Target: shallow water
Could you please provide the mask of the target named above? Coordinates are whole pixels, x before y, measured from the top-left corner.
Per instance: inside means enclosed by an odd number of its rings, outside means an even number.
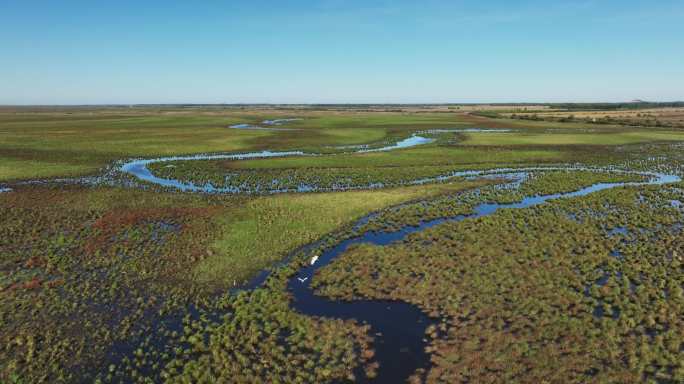
[[[307,155],[303,152],[299,151],[288,151],[280,152],[263,151],[240,154],[195,155],[185,156],[174,156],[155,159],[142,159],[129,161],[120,166],[120,170],[125,173],[135,176],[139,180],[155,184],[160,186],[173,188],[187,192],[226,193],[235,193],[240,192],[234,188],[217,188],[210,184],[200,185],[173,179],[167,179],[155,176],[147,167],[149,164],[161,162],[186,161],[197,160],[219,160],[223,159],[232,160],[238,160],[277,157],[300,156]]]
[[[608,235],[611,236],[619,236],[617,235],[623,236],[627,236],[629,233],[628,229],[626,227],[622,226],[617,226],[619,227],[615,227],[608,231]]]
[[[260,124],[270,126],[266,127],[244,123],[231,125],[229,128],[236,129],[259,130],[278,131],[287,131],[296,130],[298,129],[286,128],[272,128],[275,126],[281,126],[289,122],[303,120],[300,118],[288,118],[284,119],[265,120]]]
[[[503,133],[512,132],[512,129],[497,129],[475,128],[455,128],[451,129],[445,128],[447,129],[433,129],[417,132],[420,133],[432,134],[447,133]]]
[[[416,135],[413,135],[408,138],[402,140],[392,145],[378,148],[368,149],[361,149],[356,152],[358,153],[379,152],[388,151],[405,148],[432,143],[435,139],[428,138]]]
[[[267,120],[262,121],[262,124],[267,125],[282,125],[289,122],[303,120],[300,118],[285,118],[281,119],[277,119]]]
[[[247,129],[253,127],[252,125],[244,123],[239,124],[231,125],[230,128],[239,129]]]

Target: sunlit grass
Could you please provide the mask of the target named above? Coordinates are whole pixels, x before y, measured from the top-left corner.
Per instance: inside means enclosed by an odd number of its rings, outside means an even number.
[[[315,162],[310,158],[297,157],[251,160],[230,163],[232,168],[251,168],[255,169],[270,168],[332,167],[405,166],[468,164],[485,163],[504,163],[534,161],[538,162],[553,161],[562,161],[567,158],[566,154],[559,151],[550,149],[528,150],[516,150],[460,147],[455,146],[447,147],[430,146],[397,151],[315,157]]]
[[[44,161],[22,160],[0,157],[0,181],[28,178],[41,178],[57,176],[73,176],[93,172],[98,169],[96,166],[92,166]]]
[[[331,146],[373,143],[405,137],[413,132],[434,128],[462,128],[466,127],[507,126],[515,128],[515,132],[465,134],[465,141],[458,141],[458,145],[512,147],[498,152],[464,148],[420,148],[392,153],[378,153],[352,156],[318,157],[314,160],[297,158],[247,161],[234,166],[249,168],[290,167],[374,166],[454,164],[472,164],[527,161],[562,161],[566,156],[551,148],[516,152],[516,146],[530,145],[547,146],[572,145],[617,145],[656,141],[674,141],[684,139],[684,134],[678,132],[638,130],[608,126],[593,127],[591,132],[586,132],[590,125],[488,119],[476,116],[447,113],[435,114],[313,112],[309,111],[251,111],[225,110],[208,111],[196,110],[177,111],[169,110],[106,110],[102,109],[57,113],[0,113],[0,181],[88,174],[118,159],[130,157],[149,157],[212,152],[236,152],[269,149],[274,150],[304,149],[310,151],[330,150]],[[241,130],[228,128],[233,124],[244,122],[259,124],[263,119],[298,117],[303,119],[288,124],[289,131]],[[552,131],[541,132],[542,128]]]
[[[280,259],[290,250],[314,240],[325,234],[370,212],[405,201],[463,189],[481,184],[481,182],[459,182],[457,183],[417,187],[411,187],[374,191],[362,191],[293,195],[283,195],[264,197],[249,201],[242,207],[231,210],[218,220],[222,234],[212,245],[213,255],[199,263],[193,272],[199,282],[241,282]]]
[[[684,133],[672,131],[628,131],[630,132],[608,133],[518,133],[514,134],[492,133],[486,133],[468,134],[464,143],[469,145],[496,146],[519,145],[617,145],[664,141],[679,141],[684,140]]]

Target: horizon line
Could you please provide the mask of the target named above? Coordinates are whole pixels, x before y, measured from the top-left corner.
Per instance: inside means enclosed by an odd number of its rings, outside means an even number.
[[[655,101],[641,100],[637,100],[627,101],[531,101],[517,102],[513,101],[505,102],[489,102],[485,101],[477,102],[439,102],[403,103],[389,102],[385,103],[379,102],[372,103],[362,102],[318,103],[314,102],[308,103],[236,103],[138,103],[97,103],[89,104],[85,103],[47,104],[0,104],[0,108],[11,107],[129,107],[162,106],[465,106],[488,105],[496,106],[521,105],[547,105],[570,104],[684,104],[684,100]]]

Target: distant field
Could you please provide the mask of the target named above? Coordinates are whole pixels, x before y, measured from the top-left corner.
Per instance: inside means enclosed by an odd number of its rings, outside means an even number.
[[[1,109],[0,114],[0,180],[9,180],[61,176],[70,176],[91,173],[115,160],[130,157],[150,157],[180,154],[268,149],[317,148],[324,146],[357,144],[382,140],[389,136],[402,137],[410,131],[426,128],[459,126],[459,121],[452,115],[419,115],[383,114],[371,116],[356,114],[345,116],[300,113],[296,111],[261,111],[255,112],[202,110],[198,111],[105,109],[101,110],[81,110],[54,112]],[[257,124],[266,119],[287,117],[304,117],[302,121],[292,122],[288,127],[297,130],[287,131],[243,130],[228,128],[232,124],[243,123]]]
[[[243,131],[227,129],[228,125],[240,120],[228,117],[159,115],[153,116],[104,113],[100,115],[96,112],[91,114],[86,112],[69,115],[59,115],[47,114],[29,115],[0,114],[0,179],[27,178],[74,175],[92,172],[114,160],[132,156],[152,156],[209,151],[230,151],[253,147],[250,140],[271,135],[266,131]]]
[[[113,161],[131,157],[152,157],[194,153],[300,149],[312,151],[330,151],[330,147],[397,140],[419,130],[475,127],[510,128],[516,132],[504,134],[481,133],[462,135],[456,140],[470,146],[571,145],[616,145],[655,141],[669,141],[683,139],[678,132],[641,130],[612,124],[598,125],[583,121],[569,123],[488,118],[464,112],[476,106],[461,106],[445,110],[449,113],[408,112],[328,111],[296,109],[284,110],[220,108],[68,108],[64,109],[28,108],[0,108],[0,181],[92,174]],[[540,152],[500,153],[450,149],[434,149],[394,153],[317,159],[317,163],[323,166],[428,164],[437,163],[468,163],[477,158],[476,162],[529,160],[562,159],[563,155],[553,154],[557,149],[544,149]],[[231,129],[230,125],[241,123],[258,124],[267,119],[289,117],[303,118],[287,124],[288,131],[249,130]],[[309,160],[295,159],[242,162],[237,167],[302,166]],[[479,106],[486,109],[505,111],[504,106]],[[517,109],[538,108],[549,110],[549,106],[522,106]],[[656,113],[649,110],[640,112],[644,114]]]
[[[471,145],[489,145],[496,146],[519,145],[617,145],[664,141],[679,141],[684,140],[684,132],[670,131],[659,131],[655,132],[643,131],[635,132],[607,133],[587,133],[577,134],[555,133],[528,133],[516,135],[511,135],[495,133],[486,133],[468,134],[464,143]]]
[[[636,126],[659,127],[684,128],[684,108],[680,107],[665,108],[628,109],[618,110],[592,110],[564,111],[560,110],[556,111],[534,111],[534,113],[523,111],[508,111],[502,116],[524,119],[537,119],[553,121],[578,122],[584,122],[604,124],[618,124]]]

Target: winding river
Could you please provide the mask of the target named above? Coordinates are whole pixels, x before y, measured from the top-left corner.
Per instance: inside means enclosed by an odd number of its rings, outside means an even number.
[[[302,151],[272,151],[266,150],[264,151],[230,154],[203,154],[184,156],[172,156],[153,159],[138,159],[125,162],[119,167],[120,171],[130,175],[141,181],[186,192],[223,193],[239,193],[244,192],[249,193],[254,191],[244,191],[234,187],[219,188],[210,184],[198,185],[191,182],[159,177],[155,175],[147,168],[149,164],[182,161],[205,160],[240,160],[300,156],[323,156],[318,153],[306,153]],[[417,135],[413,135],[393,144],[376,148],[360,148],[350,152],[342,152],[343,154],[356,153],[385,152],[393,150],[413,147],[434,142],[434,139]],[[283,189],[270,191],[274,193],[311,191],[315,189],[308,186],[303,186],[296,190]]]
[[[375,332],[379,332],[375,346],[376,358],[380,363],[380,371],[372,383],[402,383],[419,368],[429,369],[429,356],[425,351],[426,342],[425,337],[426,328],[435,322],[413,305],[402,302],[370,300],[338,301],[315,295],[310,285],[315,272],[328,264],[354,244],[386,245],[403,240],[409,235],[449,221],[454,222],[491,215],[502,209],[521,209],[535,206],[554,199],[578,197],[604,190],[626,186],[656,185],[681,181],[678,176],[655,173],[637,172],[651,178],[645,182],[613,183],[598,183],[573,192],[525,197],[519,202],[507,204],[483,203],[476,206],[471,214],[437,219],[424,222],[417,226],[406,226],[395,232],[366,232],[356,237],[345,240],[326,250],[322,255],[300,270],[289,280],[288,287],[294,297],[292,307],[298,311],[307,315],[357,320],[369,324]],[[517,170],[512,184],[534,171]]]
[[[507,204],[485,203],[476,206],[471,214],[426,221],[417,226],[406,226],[395,232],[367,232],[343,241],[329,248],[290,278],[288,288],[294,296],[291,305],[298,312],[311,316],[347,319],[353,319],[371,326],[372,332],[376,333],[375,358],[381,365],[377,376],[372,383],[403,383],[420,368],[427,370],[429,366],[429,355],[425,352],[427,327],[436,322],[415,306],[404,302],[379,300],[360,300],[348,301],[332,300],[315,295],[310,285],[316,271],[326,266],[354,244],[386,245],[403,240],[409,235],[448,221],[458,221],[491,215],[501,209],[522,209],[541,204],[550,200],[583,196],[599,191],[626,186],[656,185],[680,181],[679,176],[647,172],[633,172],[621,170],[580,167],[533,167],[528,168],[503,168],[480,171],[460,171],[437,177],[411,180],[406,185],[414,185],[446,180],[458,177],[509,177],[509,186],[515,187],[532,173],[554,170],[567,170],[629,173],[649,177],[649,181],[622,183],[598,183],[573,192],[527,197],[516,203]],[[185,191],[217,193],[232,192],[208,186],[199,186],[177,180],[165,179],[154,176],[146,167],[149,163],[198,159],[230,159],[235,160],[292,156],[318,156],[318,154],[297,151],[285,152],[264,151],[241,154],[223,155],[202,155],[186,157],[172,157],[150,160],[138,160],[124,164],[121,169],[141,180]],[[386,151],[431,143],[431,139],[416,134],[393,145],[371,149],[359,148],[354,152]],[[251,289],[259,286],[268,278],[268,271],[264,271],[242,289]],[[357,372],[357,377],[361,382],[368,381],[361,372]],[[366,222],[371,215],[359,219],[359,223]]]
[[[522,209],[542,204],[550,200],[583,196],[599,191],[626,186],[657,185],[681,181],[678,176],[649,172],[636,172],[577,167],[529,168],[505,168],[482,171],[461,171],[438,177],[412,180],[407,183],[415,185],[458,177],[490,177],[494,175],[508,177],[510,186],[515,187],[532,173],[548,170],[586,170],[630,173],[648,177],[648,181],[621,183],[598,183],[573,192],[524,197],[520,202],[506,204],[484,203],[476,206],[471,214],[442,218],[424,222],[417,226],[406,226],[395,232],[380,232],[370,231],[342,241],[326,250],[298,271],[288,282],[288,289],[293,293],[292,308],[306,315],[357,320],[369,324],[376,335],[375,358],[380,364],[379,372],[373,383],[402,383],[419,368],[429,369],[429,355],[425,352],[427,327],[435,322],[415,306],[404,302],[377,300],[362,300],[346,301],[332,300],[315,295],[310,285],[315,272],[327,265],[353,245],[362,243],[378,245],[386,245],[403,240],[412,233],[419,232],[448,221],[458,221],[491,215],[502,209]],[[210,186],[200,186],[178,180],[166,179],[155,176],[146,168],[150,163],[189,160],[229,159],[233,160],[293,156],[317,156],[317,154],[298,151],[282,152],[263,151],[240,154],[227,154],[165,157],[166,158],[127,161],[120,166],[121,171],[143,181],[188,192],[230,193],[235,191],[214,188]],[[377,148],[371,151],[385,151],[430,143],[433,140],[416,134],[391,146]],[[267,272],[259,275],[248,287],[258,287],[268,276]],[[367,221],[372,214],[358,220],[357,227]],[[357,377],[361,382],[368,381],[360,371]],[[357,149],[356,153],[371,152],[367,149]],[[320,241],[309,246],[313,248]]]
[[[309,156],[322,156],[324,154],[299,151],[266,151],[226,154],[202,154],[182,156],[173,156],[150,159],[135,159],[126,161],[117,166],[118,170],[133,177],[137,180],[185,192],[222,193],[252,193],[257,191],[247,191],[234,187],[216,187],[210,184],[198,185],[191,182],[165,178],[154,175],[147,167],[151,164],[181,161],[212,160],[239,160],[273,158],[278,157]],[[341,149],[354,149],[350,151],[324,155],[331,156],[346,154],[357,154],[377,152],[385,152],[433,143],[436,139],[425,136],[443,133],[456,133],[461,132],[465,133],[482,132],[509,132],[509,130],[493,129],[483,129],[471,128],[469,129],[445,129],[424,131],[420,134],[416,133],[392,144],[371,148],[366,145],[337,147]],[[451,178],[464,176],[468,173],[461,172],[432,178],[427,178],[408,181],[406,185],[422,184],[437,181],[441,181]],[[269,193],[303,192],[318,191],[328,191],[308,186],[302,186],[296,189],[288,189],[270,190]],[[384,186],[379,184],[360,186],[357,189],[376,188]]]

